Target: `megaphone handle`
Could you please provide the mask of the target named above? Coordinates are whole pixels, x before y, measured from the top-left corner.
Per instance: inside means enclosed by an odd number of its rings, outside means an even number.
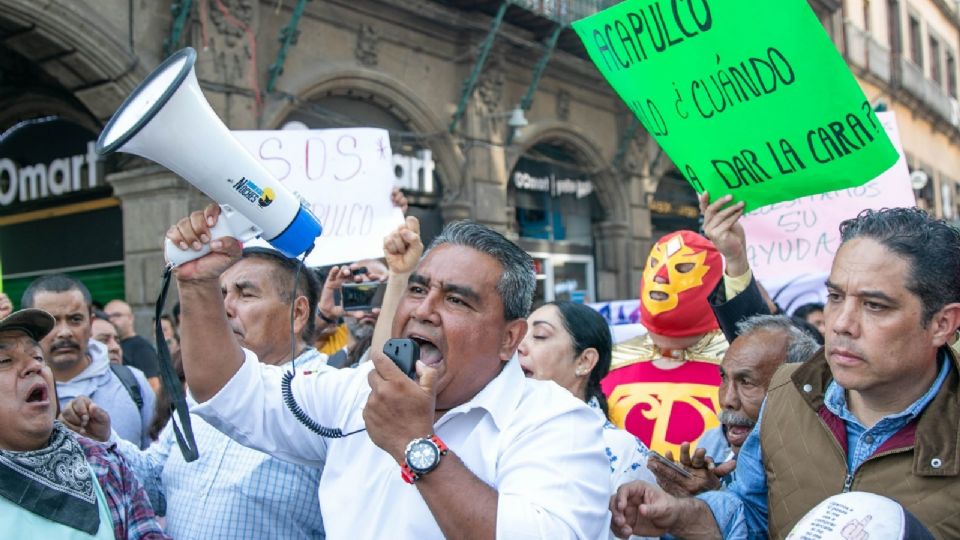
[[[221,205],[221,213],[215,225],[210,228],[211,239],[215,239],[230,236],[242,242],[248,241],[263,232],[244,216],[227,205]],[[189,249],[185,250],[181,249],[167,238],[164,245],[165,259],[175,267],[188,262],[199,258],[211,252],[209,244],[204,244],[200,250]]]

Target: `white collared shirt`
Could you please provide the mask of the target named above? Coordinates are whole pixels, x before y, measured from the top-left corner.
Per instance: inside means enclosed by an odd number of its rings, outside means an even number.
[[[605,538],[609,527],[610,472],[603,444],[602,428],[593,411],[555,383],[526,379],[515,356],[496,377],[469,402],[448,411],[435,424],[435,432],[471,472],[498,491],[497,537],[513,539],[538,538]],[[406,539],[443,538],[442,532],[416,487],[403,482],[397,461],[372,443],[365,431],[342,439],[324,439],[307,430],[285,407],[281,394],[282,369],[260,364],[253,353],[246,351],[246,359],[240,370],[217,395],[193,411],[239,442],[283,459],[308,464],[326,464],[318,492],[328,538],[391,538]],[[363,428],[362,409],[370,392],[367,378],[372,362],[355,369],[338,370],[324,367],[309,374],[298,371],[292,386],[297,402],[316,422],[348,432]]]

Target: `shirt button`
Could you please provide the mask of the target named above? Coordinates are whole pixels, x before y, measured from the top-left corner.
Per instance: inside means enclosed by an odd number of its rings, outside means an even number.
[[[874,437],[871,435],[866,435],[864,438],[864,442],[867,444],[873,444],[874,440]]]
[[[804,385],[802,388],[805,393],[809,393],[812,392],[813,389],[812,385],[808,384],[804,384]]]
[[[941,468],[942,464],[942,460],[939,458],[933,458],[930,463],[931,467],[935,469],[937,469]]]

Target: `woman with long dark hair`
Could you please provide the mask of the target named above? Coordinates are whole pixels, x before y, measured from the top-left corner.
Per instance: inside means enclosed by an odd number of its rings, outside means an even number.
[[[528,331],[518,350],[521,367],[528,377],[555,382],[586,403],[597,412],[598,422],[604,422],[603,434],[611,475],[611,495],[622,484],[636,479],[656,484],[656,479],[645,465],[649,450],[639,439],[612,424],[607,417],[606,399],[601,390],[600,382],[610,370],[612,342],[610,329],[602,316],[590,307],[566,301],[557,301],[546,304],[533,312],[528,318]]]

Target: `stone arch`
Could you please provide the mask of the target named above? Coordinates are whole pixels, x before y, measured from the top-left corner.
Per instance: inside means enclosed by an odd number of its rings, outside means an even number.
[[[31,0],[1,0],[0,17],[10,26],[16,28],[17,40],[6,40],[5,45],[13,51],[38,64],[38,68],[49,75],[76,98],[96,120],[101,122],[110,117],[122,101],[146,74],[137,57],[117,36],[126,35],[122,30],[105,27],[105,20],[97,14],[96,10],[82,2],[38,2]]]
[[[440,119],[415,92],[400,81],[381,72],[362,68],[348,68],[321,74],[310,81],[299,84],[294,93],[297,99],[307,100],[331,96],[357,97],[367,99],[398,117],[415,132],[429,136],[427,144],[434,150],[434,160],[444,182],[444,198],[459,191],[462,175],[460,164],[462,153]],[[262,125],[274,130],[297,106],[292,100],[282,100],[267,107],[264,112]]]
[[[573,124],[559,121],[533,123],[521,129],[521,135],[514,140],[515,149],[508,154],[507,170],[512,171],[523,154],[538,143],[549,141],[559,141],[570,145],[577,153],[578,160],[593,172],[597,196],[601,204],[608,212],[605,222],[627,223],[628,219],[628,211],[629,195],[626,191],[624,183],[619,181],[610,164],[595,143],[586,137]]]

